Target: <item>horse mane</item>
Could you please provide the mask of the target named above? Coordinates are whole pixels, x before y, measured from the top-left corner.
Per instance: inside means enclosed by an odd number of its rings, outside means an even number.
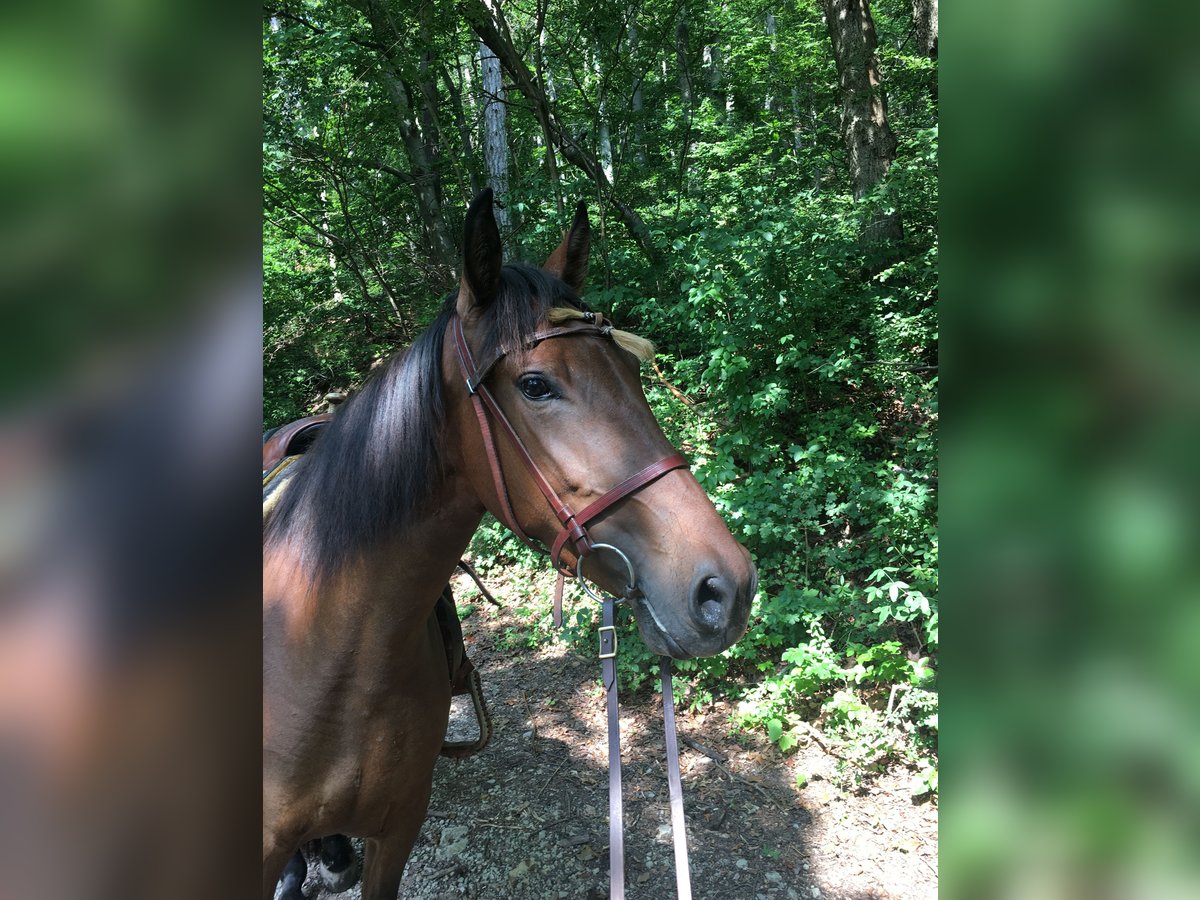
[[[297,553],[314,583],[327,579],[374,547],[414,523],[441,476],[445,413],[442,378],[442,352],[445,333],[455,309],[459,293],[452,292],[431,325],[406,349],[393,354],[339,410],[308,450],[294,465],[290,482],[264,526],[265,547],[287,545]],[[476,357],[486,359],[503,348],[519,346],[523,337],[535,331],[554,307],[581,308],[579,297],[562,281],[538,268],[520,263],[503,266],[497,297],[483,310]]]

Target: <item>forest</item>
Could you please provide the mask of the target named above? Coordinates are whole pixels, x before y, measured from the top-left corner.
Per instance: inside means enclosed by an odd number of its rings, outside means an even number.
[[[759,569],[760,587],[747,635],[718,657],[680,662],[676,693],[691,708],[729,697],[739,710],[728,728],[761,730],[785,754],[812,732],[836,749],[848,785],[900,767],[911,773],[913,796],[937,794],[938,644],[937,1],[933,0],[466,0],[434,4],[396,0],[266,0],[263,23],[264,428],[325,409],[327,395],[356,389],[377,363],[414,339],[457,283],[462,219],[470,199],[490,185],[508,258],[538,263],[557,245],[579,199],[588,203],[594,235],[586,301],[621,325],[655,341],[657,358],[642,369],[645,391],[656,416]],[[481,572],[544,566],[489,517],[470,551]],[[650,691],[654,661],[628,622],[622,634],[621,678],[627,689]],[[530,641],[552,640],[547,590],[519,599]],[[592,645],[595,609],[574,601],[565,639]]]

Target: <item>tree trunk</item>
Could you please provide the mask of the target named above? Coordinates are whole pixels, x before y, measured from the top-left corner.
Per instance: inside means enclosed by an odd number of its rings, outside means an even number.
[[[438,116],[437,70],[438,64],[434,49],[431,20],[433,9],[432,4],[426,4],[420,7],[420,39],[422,48],[418,72],[418,84],[421,97],[420,125],[427,157],[431,159],[438,159],[441,153],[441,131]]]
[[[505,233],[511,229],[510,213],[506,207],[508,191],[508,149],[506,123],[505,95],[502,83],[500,61],[484,41],[479,42],[479,52],[482,74],[485,134],[485,154],[489,175],[489,183],[499,201],[495,209],[497,224]]]
[[[687,163],[691,141],[691,129],[693,118],[693,86],[689,52],[690,46],[687,4],[685,2],[680,11],[676,31],[676,52],[680,95],[683,115],[682,139],[678,157],[678,182],[676,202],[676,213],[678,213],[682,199],[687,193]]]
[[[775,85],[778,76],[776,32],[776,22],[774,14],[768,13],[766,17],[766,33],[769,39],[770,54],[768,60],[768,88],[764,101],[764,112],[771,113],[773,109],[775,99],[771,92],[771,88]]]
[[[584,171],[597,186],[598,191],[616,208],[632,239],[648,260],[658,264],[660,256],[647,226],[635,210],[616,196],[598,161],[572,137],[553,112],[546,97],[509,37],[499,9],[494,15],[480,0],[462,0],[460,7],[465,18],[476,33],[500,59],[501,63],[511,76],[516,87],[534,106],[534,110],[566,159]]]
[[[648,163],[644,142],[642,75],[637,75],[634,81],[631,100],[633,141],[635,159],[639,166],[645,167]],[[629,56],[634,61],[635,71],[640,71],[641,67],[637,64],[638,56],[638,34],[636,23],[631,20],[628,27]]]
[[[479,193],[482,187],[479,183],[477,173],[478,168],[473,147],[470,130],[466,117],[461,89],[454,82],[447,67],[442,64],[440,72],[443,84],[450,95],[452,112],[459,135],[461,148],[470,186],[470,197],[465,198],[467,202]]]
[[[441,177],[418,126],[410,86],[403,80],[391,55],[392,49],[401,46],[403,39],[381,0],[351,0],[369,20],[375,40],[383,81],[396,116],[396,122],[414,177],[413,186],[427,251],[433,267],[435,278],[451,286],[458,254],[447,232],[442,210],[443,203]]]
[[[607,113],[607,102],[605,82],[602,76],[599,49],[593,57],[593,68],[599,86],[598,105],[598,137],[599,159],[602,168],[610,184],[615,184],[613,165],[613,155],[609,123]]]
[[[692,84],[688,53],[689,47],[689,28],[687,18],[686,5],[680,12],[676,30],[676,50],[680,96],[686,116],[690,116],[692,104]]]
[[[822,0],[836,64],[843,107],[842,132],[848,153],[854,199],[863,200],[883,180],[895,156],[897,143],[887,119],[886,97],[882,89],[877,54],[877,38],[868,0]],[[902,228],[898,214],[890,211],[883,209],[869,209],[861,231],[864,243],[901,238]]]
[[[802,122],[801,109],[799,95],[799,88],[794,84],[791,89],[791,101],[793,120],[793,151],[797,162],[801,161],[803,144],[801,120]]]
[[[733,125],[735,120],[734,107],[734,97],[726,78],[723,52],[719,44],[715,43],[704,48],[704,64],[708,71],[708,89],[709,95],[715,107],[719,107],[723,102],[727,124]]]
[[[546,37],[544,26],[546,7],[546,0],[542,0],[538,7],[537,31],[538,35],[535,57],[535,71],[538,86],[552,105],[556,99],[556,91],[552,74],[545,62],[544,53]],[[566,219],[566,208],[562,195],[554,143],[545,116],[539,114],[538,119],[541,127],[546,156],[547,175],[553,190],[559,221]]]
[[[916,35],[917,48],[920,53],[936,61],[938,50],[938,0],[913,0],[913,19]]]
[[[722,63],[720,47],[716,45],[706,45],[703,49],[703,66],[708,76],[708,92],[715,105],[721,98],[722,74]]]

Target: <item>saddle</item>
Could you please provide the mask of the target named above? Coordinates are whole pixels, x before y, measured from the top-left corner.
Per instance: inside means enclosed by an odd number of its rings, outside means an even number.
[[[426,626],[440,636],[445,653],[452,696],[470,695],[479,728],[479,737],[473,741],[444,742],[440,755],[452,758],[465,758],[480,752],[490,740],[493,727],[483,694],[479,672],[467,656],[462,630],[451,588],[447,583]],[[332,418],[333,413],[323,413],[294,421],[263,433],[263,514],[265,519],[275,507],[292,474],[292,466],[319,436],[324,427]],[[460,562],[460,566],[478,583],[478,578],[467,564]]]
[[[263,468],[264,476],[287,456],[299,456],[308,449],[321,431],[322,427],[332,419],[332,413],[323,413],[317,415],[305,417],[265,432],[263,436]]]

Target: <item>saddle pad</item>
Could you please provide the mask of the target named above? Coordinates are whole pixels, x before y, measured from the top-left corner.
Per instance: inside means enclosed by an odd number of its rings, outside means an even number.
[[[294,463],[300,459],[300,455],[292,455],[284,458],[263,476],[263,517],[265,521],[269,514],[275,507],[290,481]]]

